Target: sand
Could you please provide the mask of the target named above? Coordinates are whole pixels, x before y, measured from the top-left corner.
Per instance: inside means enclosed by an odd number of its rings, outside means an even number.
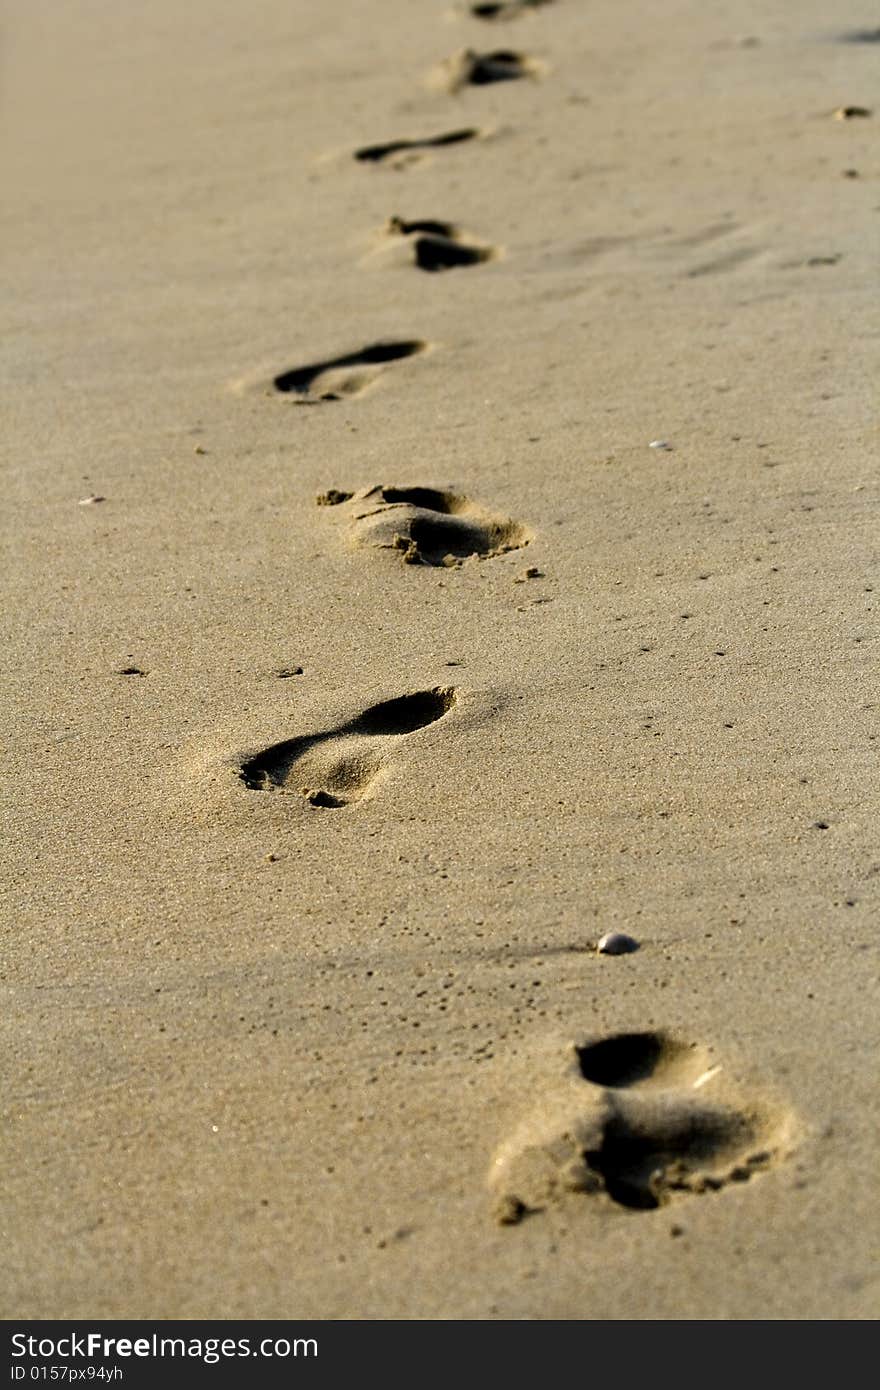
[[[8,1318],[832,1319],[876,1317],[878,778],[876,373],[877,119],[834,110],[873,106],[878,51],[865,4],[558,1],[490,22],[438,1],[366,0],[346,7],[268,0],[41,5],[9,0],[5,34],[6,596],[2,1175],[2,1315]],[[640,949],[612,957],[593,949],[605,932],[629,933]],[[514,53],[497,81],[465,54]]]

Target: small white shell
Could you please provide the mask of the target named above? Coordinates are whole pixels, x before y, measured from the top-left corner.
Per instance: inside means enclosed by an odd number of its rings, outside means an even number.
[[[612,931],[602,936],[595,947],[598,953],[613,955],[619,955],[633,952],[639,949],[639,944],[633,937],[618,931]]]
[[[671,451],[673,446],[667,441],[658,439],[650,441],[648,447],[653,449]]]

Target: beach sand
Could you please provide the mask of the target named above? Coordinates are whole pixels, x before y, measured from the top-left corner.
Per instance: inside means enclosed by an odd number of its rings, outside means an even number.
[[[3,937],[2,1315],[8,1318],[788,1319],[877,1317],[877,777],[877,114],[832,114],[876,101],[877,37],[865,4],[558,1],[490,22],[444,3],[368,0],[347,4],[71,0],[53,9],[10,0],[5,23],[6,472],[5,897],[11,908]],[[627,932],[640,949],[613,957],[594,950],[605,932]]]

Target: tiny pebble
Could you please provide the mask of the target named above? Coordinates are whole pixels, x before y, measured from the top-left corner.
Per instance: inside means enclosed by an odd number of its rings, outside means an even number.
[[[596,948],[597,952],[604,954],[615,955],[630,953],[638,950],[639,944],[634,938],[622,932],[612,931],[602,936],[598,942]]]
[[[671,451],[673,446],[667,440],[654,440],[650,442],[648,447],[658,450]]]

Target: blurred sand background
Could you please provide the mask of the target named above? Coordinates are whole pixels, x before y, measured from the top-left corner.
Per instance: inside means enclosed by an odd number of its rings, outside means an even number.
[[[838,1318],[877,1317],[877,777],[877,114],[834,119],[838,107],[875,105],[879,48],[867,3],[556,0],[506,22],[481,20],[439,0],[151,2],[8,0],[3,21],[5,576],[4,781],[2,1308],[3,1317]],[[696,1044],[722,1100],[773,1118],[770,1158],[752,1178],[639,1211],[599,1194],[556,1192],[517,1224],[499,1224],[487,1182],[492,1156],[525,1126],[567,1134],[558,1095],[575,1040],[632,1033]],[[355,546],[349,506],[315,507],[317,493],[381,485],[444,487],[523,527],[528,546],[451,568],[402,564],[401,553]],[[361,800],[334,809],[240,780],[243,759],[282,741],[334,730],[388,697],[452,687],[455,701],[440,720],[375,744],[379,773]],[[341,381],[340,398],[302,406],[273,376],[397,338],[427,350]],[[486,262],[429,275],[412,264],[412,241],[384,230],[390,216],[451,221],[494,253]],[[464,49],[516,51],[537,65],[524,78],[447,90],[429,74]],[[379,162],[352,158],[357,148],[469,128],[482,137]],[[611,959],[589,949],[612,928],[636,937],[640,951]]]

